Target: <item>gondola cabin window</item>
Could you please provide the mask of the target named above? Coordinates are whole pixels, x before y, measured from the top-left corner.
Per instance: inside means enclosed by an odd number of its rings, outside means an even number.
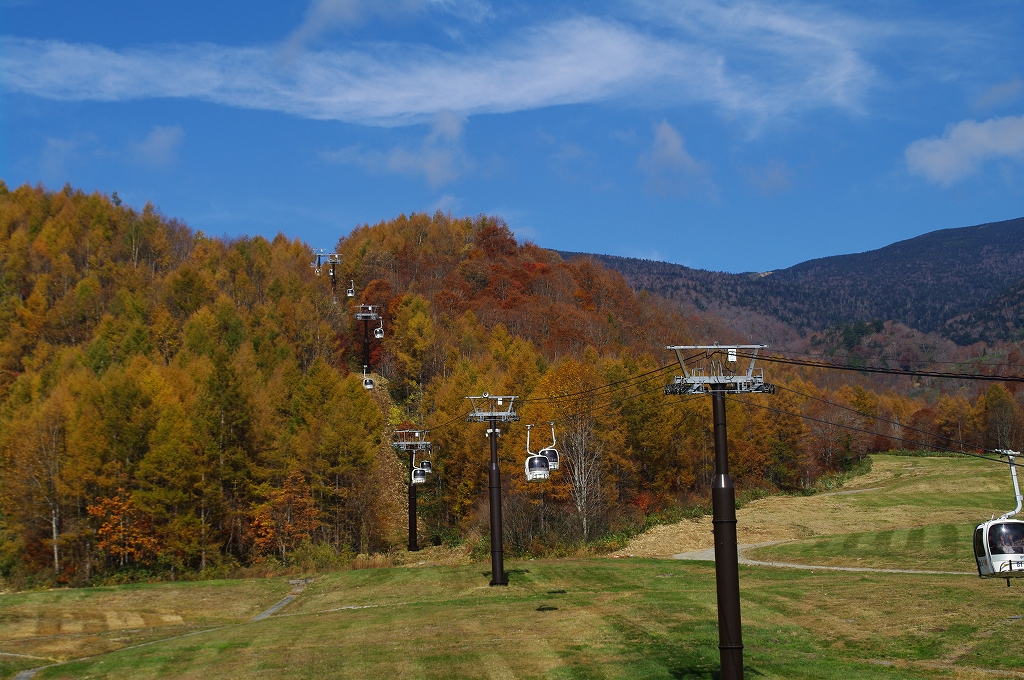
[[[1024,524],[1016,521],[992,525],[989,530],[989,540],[990,554],[994,555],[1011,554],[1024,554]]]

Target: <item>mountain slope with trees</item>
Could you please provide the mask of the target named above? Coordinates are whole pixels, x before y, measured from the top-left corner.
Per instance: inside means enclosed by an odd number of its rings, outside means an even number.
[[[758,311],[804,331],[819,331],[844,324],[875,320],[896,321],[923,332],[940,332],[965,344],[979,338],[1020,339],[1019,326],[1003,327],[997,335],[980,329],[994,318],[1009,302],[999,297],[1024,281],[1024,218],[975,226],[935,231],[868,252],[815,259],[773,272],[734,274],[692,269],[681,265],[601,255],[562,253],[567,257],[587,255],[622,273],[633,287],[693,305],[699,310],[732,307]],[[958,321],[947,328],[947,322],[959,317]]]

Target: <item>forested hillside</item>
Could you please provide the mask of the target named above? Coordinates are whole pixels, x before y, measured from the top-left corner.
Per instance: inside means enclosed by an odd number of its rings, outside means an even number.
[[[821,331],[832,326],[873,320],[896,321],[923,332],[938,331],[964,345],[979,340],[1021,340],[1020,326],[994,322],[1012,302],[1003,299],[1024,281],[1024,218],[976,226],[936,231],[868,252],[815,259],[779,271],[735,274],[692,269],[679,265],[611,256],[588,255],[623,273],[634,288],[648,290],[667,298],[685,301],[700,309],[740,308],[759,312],[806,331]]]
[[[486,530],[486,445],[482,426],[465,423],[466,396],[484,393],[518,395],[523,424],[556,420],[564,464],[549,483],[527,486],[522,476],[526,428],[512,424],[501,438],[507,549],[519,553],[569,549],[642,524],[650,513],[704,501],[711,481],[712,441],[708,400],[663,396],[665,343],[722,340],[729,331],[712,315],[684,318],[647,293],[634,294],[620,274],[587,259],[569,261],[532,243],[518,243],[500,218],[416,214],[358,228],[338,240],[339,279],[355,281],[357,296],[350,300],[310,267],[311,247],[285,237],[210,238],[160,214],[150,204],[137,211],[98,194],[24,186],[12,191],[0,181],[0,571],[7,580],[78,584],[146,577],[213,576],[251,565],[284,564],[314,552],[343,562],[355,554],[395,550],[403,543],[405,467],[389,446],[394,428],[431,427],[434,473],[421,493],[422,540],[457,541]],[[824,381],[810,369],[800,373],[768,370],[778,394],[728,403],[733,472],[741,489],[795,490],[811,486],[819,476],[851,467],[868,452],[907,445],[899,437],[955,448],[1013,444],[1021,438],[1019,402],[1004,386],[945,394],[937,386],[930,404],[902,393]],[[371,362],[378,389],[363,390],[360,376],[362,329],[351,317],[360,302],[382,305],[385,338],[374,342]]]

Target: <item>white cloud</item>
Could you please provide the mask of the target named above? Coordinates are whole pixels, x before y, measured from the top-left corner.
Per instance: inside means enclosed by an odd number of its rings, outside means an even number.
[[[465,156],[460,137],[464,118],[449,111],[443,111],[436,114],[430,131],[418,148],[395,147],[385,152],[371,150],[366,152],[357,146],[320,154],[324,160],[361,166],[372,172],[385,172],[420,175],[433,187],[438,187],[453,181],[473,164]]]
[[[990,119],[982,122],[966,120],[954,125],[948,125],[942,138],[921,139],[910,144],[905,151],[907,166],[911,173],[921,175],[930,181],[948,186],[978,171],[985,161],[1001,158],[1024,160],[1024,116],[1014,116]]]
[[[729,115],[743,114],[759,121],[818,106],[857,111],[876,74],[863,55],[866,26],[839,16],[752,3],[647,5],[645,25],[582,15],[513,31],[502,38],[450,51],[409,43],[348,43],[346,48],[311,50],[302,45],[341,21],[354,20],[371,5],[349,0],[325,0],[311,6],[305,22],[285,41],[288,59],[281,59],[282,46],[230,47],[207,44],[175,45],[115,50],[96,45],[7,37],[0,43],[0,73],[5,89],[57,100],[123,101],[158,97],[191,98],[239,107],[279,111],[314,119],[330,119],[369,124],[396,125],[425,121],[444,109],[463,115],[520,111],[555,105],[615,100],[633,105],[709,103]],[[446,0],[407,0],[418,7],[431,7],[471,18],[489,17],[489,4]],[[406,7],[401,0],[385,6]]]
[[[650,149],[639,157],[638,165],[648,176],[651,188],[658,193],[668,196],[689,195],[695,186],[703,186],[712,197],[716,192],[716,188],[708,176],[704,165],[692,157],[686,149],[684,140],[677,130],[665,120],[654,126],[654,138]]]
[[[172,163],[176,160],[176,150],[184,136],[184,132],[180,126],[170,126],[164,127],[156,126],[142,142],[131,144],[131,152],[136,161],[145,165],[156,166],[163,166]]]

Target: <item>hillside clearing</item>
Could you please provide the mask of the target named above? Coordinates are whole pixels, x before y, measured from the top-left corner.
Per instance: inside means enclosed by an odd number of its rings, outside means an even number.
[[[857,533],[893,531],[930,525],[972,525],[996,512],[1002,513],[1012,505],[1012,489],[1005,466],[966,458],[927,458],[874,455],[871,471],[848,482],[841,491],[805,496],[771,496],[748,503],[737,512],[738,541],[742,544],[792,540]],[[627,546],[615,554],[641,557],[661,557],[713,547],[711,516],[685,521],[676,524],[659,526],[631,540]],[[965,567],[973,569],[973,559]]]

